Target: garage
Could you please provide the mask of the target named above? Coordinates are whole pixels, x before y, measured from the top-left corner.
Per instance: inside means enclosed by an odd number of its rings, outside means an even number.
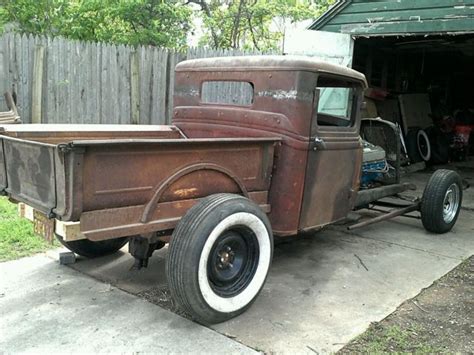
[[[429,164],[442,164],[454,161],[461,161],[473,154],[474,108],[474,92],[472,88],[474,81],[474,0],[403,0],[381,1],[351,0],[336,2],[327,12],[313,22],[305,33],[290,34],[285,43],[285,52],[289,54],[303,54],[316,56],[350,66],[366,75],[370,88],[366,94],[366,106],[363,116],[367,118],[381,117],[398,125],[404,138],[402,146],[405,164],[425,161]]]

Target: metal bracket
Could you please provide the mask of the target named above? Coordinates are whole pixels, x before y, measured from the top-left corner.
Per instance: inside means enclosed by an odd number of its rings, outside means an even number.
[[[81,153],[85,152],[85,147],[79,146],[75,146],[73,142],[69,142],[71,143],[61,143],[57,145],[58,151],[65,154],[71,152]]]
[[[62,144],[58,144],[57,149],[62,153],[66,153],[71,152],[74,148],[72,144],[73,143],[60,143]]]
[[[54,213],[52,208],[47,214],[47,217],[50,219],[55,219],[57,216],[55,212]]]

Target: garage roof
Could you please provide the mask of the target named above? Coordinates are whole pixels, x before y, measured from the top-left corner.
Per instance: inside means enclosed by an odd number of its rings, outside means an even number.
[[[339,0],[310,26],[309,29],[336,32],[348,33],[358,36],[372,36],[409,35],[474,33],[474,0],[343,0]]]

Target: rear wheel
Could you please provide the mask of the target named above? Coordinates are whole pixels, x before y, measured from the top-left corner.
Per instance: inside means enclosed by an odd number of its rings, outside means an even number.
[[[114,253],[121,249],[128,241],[128,238],[122,238],[99,241],[96,242],[85,239],[73,241],[64,241],[63,237],[56,234],[56,236],[60,243],[70,250],[79,255],[89,258],[93,258],[110,254]]]
[[[421,205],[421,216],[423,225],[426,230],[435,233],[444,233],[450,231],[456,222],[460,211],[462,200],[462,183],[460,175],[452,170],[440,169],[433,174],[427,184],[423,193]]]
[[[247,309],[257,297],[264,284],[271,262],[273,250],[273,240],[270,224],[266,215],[255,203],[239,195],[225,194],[217,194],[204,199],[189,210],[181,220],[174,232],[170,243],[167,264],[167,276],[173,298],[181,305],[184,310],[196,320],[205,324],[218,323],[239,315]]]

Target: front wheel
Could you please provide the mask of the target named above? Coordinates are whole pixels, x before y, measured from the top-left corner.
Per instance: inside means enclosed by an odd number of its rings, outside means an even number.
[[[421,217],[423,225],[427,231],[435,233],[444,233],[450,231],[456,222],[461,208],[462,198],[462,182],[459,174],[451,170],[441,169],[434,172],[427,184],[423,193],[421,204]]]
[[[199,322],[206,324],[219,323],[239,315],[247,309],[257,297],[265,282],[271,262],[273,251],[273,238],[269,221],[265,213],[253,202],[239,195],[225,194],[215,194],[204,199],[190,209],[181,220],[173,233],[170,244],[166,270],[172,296],[190,316]]]

